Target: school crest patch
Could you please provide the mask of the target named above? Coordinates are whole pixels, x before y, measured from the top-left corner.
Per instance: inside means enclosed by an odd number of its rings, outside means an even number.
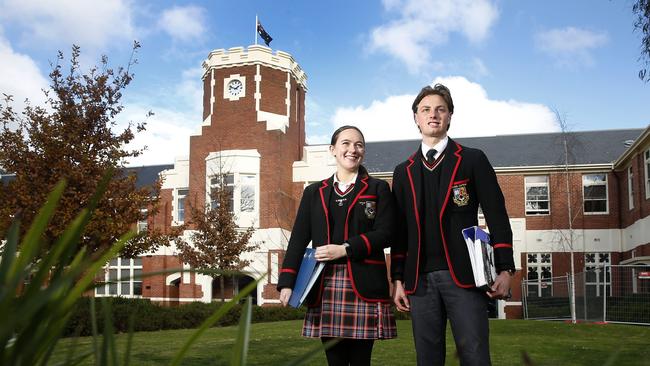
[[[364,204],[364,212],[367,218],[370,219],[375,219],[376,213],[376,202],[374,201],[365,201]]]
[[[469,195],[467,189],[467,185],[468,184],[464,183],[452,187],[453,195],[453,201],[456,205],[460,207],[465,206],[469,203]]]

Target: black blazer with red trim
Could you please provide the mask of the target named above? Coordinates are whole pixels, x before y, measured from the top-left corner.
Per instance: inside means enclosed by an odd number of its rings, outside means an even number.
[[[347,263],[355,294],[366,301],[377,302],[388,302],[390,298],[384,249],[390,245],[389,241],[392,236],[395,212],[392,195],[387,182],[370,177],[364,171],[360,171],[352,193],[353,198],[349,206],[345,225],[344,240],[350,245]],[[310,185],[304,190],[280,273],[277,289],[293,288],[305,249],[311,241],[313,248],[330,243],[330,219],[328,205],[333,188],[333,176],[325,180]],[[310,305],[317,304],[320,299],[321,281],[319,286],[314,286],[306,301]]]
[[[430,192],[438,195],[439,215],[437,222],[431,224],[440,225],[444,251],[451,275],[457,286],[467,288],[474,287],[474,280],[468,254],[461,230],[478,224],[478,209],[480,205],[485,216],[494,248],[496,270],[514,269],[512,245],[512,233],[505,205],[505,201],[494,171],[486,156],[481,150],[465,147],[449,139],[444,158],[441,163],[440,192]],[[417,152],[395,168],[393,179],[393,192],[396,203],[398,221],[396,227],[396,235],[391,247],[391,280],[402,280],[407,294],[413,293],[416,289],[419,272],[420,257],[423,253],[422,227],[423,191],[420,163],[421,155],[419,146]]]

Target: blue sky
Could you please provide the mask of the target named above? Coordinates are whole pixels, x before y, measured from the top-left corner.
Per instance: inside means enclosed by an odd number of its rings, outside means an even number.
[[[307,135],[309,143],[324,143],[338,124],[359,124],[369,141],[419,138],[409,110],[413,97],[425,85],[440,81],[450,87],[456,106],[449,135],[453,137],[558,131],[554,110],[564,117],[571,130],[645,128],[649,122],[650,85],[638,80],[640,36],[633,28],[632,0],[537,1],[489,0],[277,1],[129,1],[125,0],[40,2],[27,0],[0,0],[0,92],[15,95],[18,105],[26,96],[38,103],[57,49],[68,53],[73,43],[81,46],[84,67],[96,64],[103,53],[114,67],[127,63],[133,39],[142,43],[134,82],[127,89],[124,100],[126,108],[118,122],[141,121],[149,109],[157,114],[148,120],[147,132],[133,141],[135,146],[148,145],[148,151],[131,165],[171,163],[175,156],[187,155],[189,136],[201,125],[201,64],[211,50],[254,44],[256,13],[273,39],[270,48],[290,53],[308,74]]]

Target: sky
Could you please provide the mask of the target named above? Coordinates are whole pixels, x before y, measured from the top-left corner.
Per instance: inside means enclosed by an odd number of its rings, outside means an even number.
[[[306,136],[308,144],[325,144],[336,127],[346,124],[359,125],[368,141],[416,139],[420,138],[409,107],[422,86],[442,83],[450,88],[455,106],[449,137],[486,136],[560,131],[557,116],[561,117],[571,131],[648,127],[650,120],[650,83],[643,83],[638,77],[641,36],[634,27],[633,0],[550,0],[546,1],[488,0],[414,0],[348,1],[226,0],[196,1],[62,0],[58,1],[0,0],[0,93],[14,95],[15,108],[21,109],[26,97],[34,104],[43,104],[43,89],[49,86],[48,74],[59,50],[69,58],[73,43],[82,47],[81,65],[86,71],[105,55],[114,68],[128,64],[134,39],[143,46],[138,51],[133,80],[124,93],[124,111],[117,118],[116,130],[131,122],[147,121],[147,130],[136,137],[131,147],[148,147],[145,153],[127,163],[132,166],[173,163],[175,158],[189,155],[189,135],[199,130],[202,119],[202,63],[211,51],[255,44],[255,15],[273,38],[270,48],[290,53],[307,74]]]

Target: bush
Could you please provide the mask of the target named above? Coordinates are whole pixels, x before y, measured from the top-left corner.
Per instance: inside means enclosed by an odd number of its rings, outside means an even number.
[[[135,299],[116,297],[96,299],[96,316],[99,329],[101,333],[104,319],[103,312],[103,306],[107,306],[111,311],[115,332],[128,332],[130,317],[133,321],[133,331],[153,331],[171,329],[184,329],[197,327],[218,309],[223,304],[219,302],[210,303],[194,302],[172,307],[155,304],[145,299]],[[87,336],[92,334],[90,307],[91,298],[81,298],[74,308],[70,319],[65,328],[64,336]],[[305,316],[305,310],[276,306],[266,307],[254,306],[252,313],[252,322],[266,322],[301,319]],[[242,305],[236,305],[222,317],[218,320],[215,326],[228,326],[238,324],[240,317]]]

